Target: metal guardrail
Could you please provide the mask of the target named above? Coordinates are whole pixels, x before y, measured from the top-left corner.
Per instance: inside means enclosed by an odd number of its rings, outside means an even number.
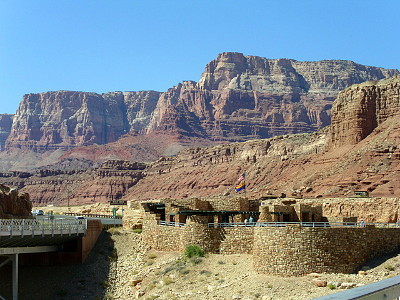
[[[67,212],[69,213],[63,213],[63,215],[74,216],[82,216],[96,218],[114,218],[112,215],[96,214],[78,213],[73,213]],[[116,216],[115,218],[117,219],[122,219],[122,216]]]
[[[182,227],[186,225],[185,223],[173,222],[163,221],[159,221],[159,225],[170,226],[178,227]]]
[[[299,225],[302,227],[325,228],[340,227],[361,227],[359,228],[373,226],[377,228],[399,228],[400,226],[398,223],[367,223],[345,222],[246,222],[248,223],[242,222],[237,223],[208,223],[208,227],[211,228],[236,227],[286,227],[292,225]]]
[[[86,233],[87,227],[87,220],[63,219],[52,219],[54,220],[46,219],[0,219],[0,236],[22,236],[20,237],[28,236],[32,236],[57,235],[70,234],[68,235]]]
[[[314,298],[314,300],[394,300],[400,299],[400,275],[369,284],[358,287],[348,290],[343,291],[317,298]]]

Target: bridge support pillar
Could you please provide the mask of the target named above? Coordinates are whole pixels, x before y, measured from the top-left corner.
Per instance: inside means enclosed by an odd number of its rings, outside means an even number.
[[[13,300],[18,300],[18,253],[16,254],[14,254],[12,258],[12,275],[13,291],[12,289],[13,295]]]
[[[0,264],[0,268],[10,262],[12,263],[12,299],[14,300],[18,300],[18,264],[19,266],[18,259],[18,253],[14,254],[6,255],[3,255],[7,257],[7,259]],[[1,296],[0,297],[1,300],[5,300],[6,299]]]

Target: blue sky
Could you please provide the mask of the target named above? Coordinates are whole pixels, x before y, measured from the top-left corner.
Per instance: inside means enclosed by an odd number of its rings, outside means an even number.
[[[375,1],[366,0],[306,1],[229,0],[33,0],[0,0],[0,113],[15,113],[23,94],[60,90],[71,90],[97,92],[151,90],[164,91],[184,80],[199,80],[206,64],[222,52],[232,51],[269,58],[290,58],[302,61],[313,61],[325,59],[351,60],[366,65],[400,69],[399,46],[399,22],[400,0]]]

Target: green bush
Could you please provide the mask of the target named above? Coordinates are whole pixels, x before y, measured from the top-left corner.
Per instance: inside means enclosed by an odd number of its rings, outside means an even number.
[[[138,228],[137,229],[133,229],[133,232],[136,233],[141,234],[142,233],[142,229]]]
[[[204,255],[204,251],[200,246],[196,245],[187,245],[184,253],[186,257],[190,258],[195,257],[203,257]]]
[[[329,283],[327,286],[328,288],[332,290],[337,288],[336,285]]]
[[[396,269],[391,265],[386,265],[385,268],[386,269],[389,271],[393,271]]]

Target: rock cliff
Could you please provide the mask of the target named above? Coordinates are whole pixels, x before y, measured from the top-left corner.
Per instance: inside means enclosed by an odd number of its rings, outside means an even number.
[[[3,151],[5,148],[5,143],[11,131],[13,115],[9,114],[0,114],[0,151]]]
[[[25,95],[14,117],[11,131],[4,126],[1,140],[10,132],[6,144],[7,149],[28,149],[38,152],[50,151],[60,149],[64,151],[77,147],[97,144],[101,145],[117,141],[127,132],[152,133],[166,132],[187,137],[194,137],[217,141],[244,141],[250,139],[264,138],[291,133],[313,132],[329,124],[331,106],[339,91],[353,84],[385,78],[399,73],[400,71],[360,65],[353,62],[332,60],[313,62],[303,62],[287,59],[269,59],[253,56],[245,56],[240,53],[222,53],[207,65],[199,81],[185,81],[163,93],[152,91],[130,92],[114,92],[102,94],[82,92],[61,91]],[[0,130],[3,123],[0,118]]]
[[[207,137],[214,140],[243,141],[248,139],[265,138],[289,133],[312,132],[330,124],[330,110],[333,101],[341,90],[353,84],[385,78],[399,73],[398,71],[360,65],[353,62],[332,60],[313,62],[303,62],[287,59],[269,59],[252,56],[245,56],[240,53],[223,53],[207,65],[199,82],[188,81],[177,85],[161,95],[149,126],[148,132],[172,130],[197,136]]]
[[[141,131],[146,128],[159,96],[158,92],[149,91],[141,92],[118,92],[101,94],[80,92],[60,91],[37,94],[29,94],[24,96],[15,115],[10,134],[6,143],[6,149],[31,149],[37,152],[59,149],[67,150],[73,147],[97,144],[101,145],[116,141],[124,134],[132,130]]]
[[[32,203],[30,202],[29,195],[25,193],[19,193],[17,189],[11,189],[10,187],[0,184],[0,219],[9,219],[28,218],[32,217],[31,211],[32,209]]]
[[[330,143],[330,148],[335,148],[346,145],[355,145],[366,137],[376,128],[390,117],[400,117],[400,76],[398,75],[388,79],[377,81],[370,81],[360,84],[351,86],[340,93],[334,104],[332,111],[332,119]]]

